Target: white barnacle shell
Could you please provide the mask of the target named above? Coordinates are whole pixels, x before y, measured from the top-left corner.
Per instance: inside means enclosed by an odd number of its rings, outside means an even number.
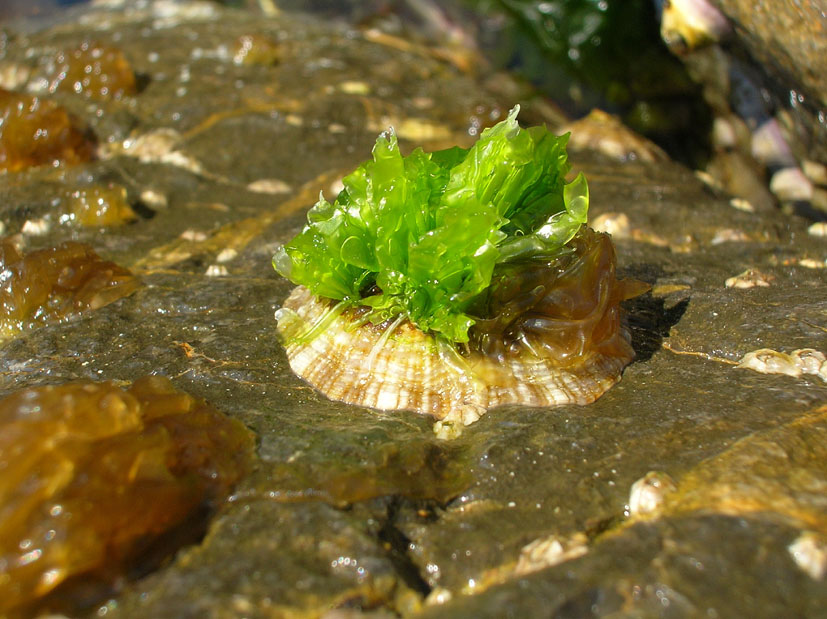
[[[675,491],[677,487],[673,479],[668,474],[657,471],[650,471],[643,477],[634,482],[631,488],[628,506],[628,512],[630,516],[649,516],[656,515],[663,505],[666,495]]]

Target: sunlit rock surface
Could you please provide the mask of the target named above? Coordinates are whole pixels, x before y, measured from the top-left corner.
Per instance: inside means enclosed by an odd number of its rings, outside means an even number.
[[[111,383],[78,382],[20,390],[0,401],[0,519],[0,570],[0,613],[24,616],[37,608],[75,611],[122,587],[123,580],[155,565],[180,543],[195,541],[203,530],[205,514],[220,504],[249,465],[254,438],[239,421],[230,420],[205,403],[175,389],[166,378],[145,377],[124,390]]]
[[[475,74],[382,21],[366,28],[283,12],[273,18],[222,9],[212,3],[148,2],[112,10],[98,3],[67,23],[41,22],[39,27],[7,27],[11,43],[1,47],[2,63],[36,69],[42,59],[91,39],[119,48],[143,83],[136,94],[104,102],[62,89],[49,96],[91,128],[101,146],[98,161],[6,173],[1,178],[0,219],[8,235],[23,234],[29,252],[81,241],[142,279],[135,293],[70,320],[50,322],[7,338],[0,348],[0,392],[77,380],[132,382],[138,376],[157,373],[255,431],[258,457],[251,473],[236,484],[231,503],[211,520],[205,537],[92,611],[110,617],[250,616],[346,614],[475,616],[538,615],[818,616],[827,605],[827,590],[820,572],[824,520],[823,413],[827,384],[815,374],[766,374],[737,366],[748,353],[768,348],[784,356],[807,349],[825,352],[825,237],[807,233],[814,221],[732,203],[672,161],[606,157],[601,151],[636,152],[641,143],[622,131],[588,144],[572,161],[589,179],[592,220],[614,225],[618,275],[651,283],[652,293],[626,304],[636,357],[620,382],[595,403],[584,407],[503,407],[493,410],[450,444],[433,438],[431,421],[409,412],[387,414],[329,401],[292,374],[272,317],[293,288],[270,267],[273,251],[302,227],[305,212],[323,190],[330,200],[341,187],[340,178],[368,156],[379,131],[396,125],[402,150],[468,145],[482,127],[519,102],[525,123],[563,126],[559,114],[505,75]],[[130,224],[110,227],[58,225],[64,192],[97,183],[124,186],[138,218]],[[646,518],[629,515],[631,487],[651,470],[670,477],[676,488]],[[279,43],[276,64],[236,64],[233,55],[238,38],[256,34]],[[764,275],[769,286],[727,287],[726,280],[751,269]],[[38,236],[33,222],[51,217],[52,225]]]

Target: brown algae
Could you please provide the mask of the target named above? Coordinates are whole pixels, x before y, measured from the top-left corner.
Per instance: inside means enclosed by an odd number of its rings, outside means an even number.
[[[125,391],[111,383],[80,382],[18,390],[0,402],[0,514],[3,524],[0,534],[0,616],[32,616],[49,610],[75,614],[102,597],[116,592],[130,575],[144,573],[184,543],[193,543],[204,531],[207,515],[219,505],[250,466],[254,444],[252,434],[239,422],[228,418],[202,401],[176,390],[166,378],[154,376],[141,378]]]

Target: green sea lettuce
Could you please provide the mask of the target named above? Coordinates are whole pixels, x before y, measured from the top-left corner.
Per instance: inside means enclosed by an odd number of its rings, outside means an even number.
[[[570,169],[565,148],[569,135],[555,136],[544,127],[520,128],[517,121],[518,105],[498,124],[484,132],[470,149],[456,147],[426,154],[420,147],[402,157],[392,128],[378,136],[372,157],[343,179],[344,188],[332,204],[322,196],[308,214],[308,223],[300,233],[277,251],[273,258],[274,269],[293,282],[308,287],[315,295],[371,308],[367,319],[377,323],[403,315],[420,328],[456,343],[468,341],[468,330],[475,320],[466,312],[490,284],[495,267],[524,260],[551,259],[567,251],[565,246],[587,221],[588,186],[582,173],[568,185],[563,178]]]

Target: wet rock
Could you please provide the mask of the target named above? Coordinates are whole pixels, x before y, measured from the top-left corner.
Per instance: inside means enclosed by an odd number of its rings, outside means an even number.
[[[711,0],[736,26],[737,35],[754,57],[783,83],[791,78],[788,85],[799,90],[813,100],[808,104],[818,108],[827,107],[827,24],[822,7],[815,3],[801,3],[749,2],[742,0]]]
[[[253,471],[237,483],[229,506],[215,517],[203,538],[101,607],[110,616],[136,617],[202,614],[216,616],[354,613],[469,616],[626,614],[657,615],[666,607],[678,615],[818,615],[827,603],[823,582],[813,579],[825,523],[822,407],[827,384],[814,374],[769,375],[735,367],[752,350],[824,350],[825,238],[807,232],[814,222],[773,209],[741,208],[685,168],[669,160],[615,159],[590,147],[571,156],[589,179],[592,219],[615,232],[619,275],[651,283],[653,293],[625,303],[636,356],[620,382],[595,403],[584,407],[500,407],[467,428],[449,447],[434,439],[429,419],[406,412],[388,414],[329,401],[291,372],[272,317],[291,291],[269,264],[276,247],[298,232],[321,189],[331,199],[342,176],[367,157],[378,133],[392,123],[405,127],[404,149],[466,146],[494,112],[525,101],[504,75],[475,77],[415,41],[287,12],[268,19],[203,3],[125,3],[117,10],[112,2],[87,7],[71,22],[19,32],[9,27],[19,45],[0,47],[1,61],[30,67],[87,37],[90,23],[103,42],[111,35],[146,85],[134,95],[102,102],[61,90],[52,95],[105,143],[98,161],[4,173],[0,218],[11,235],[23,230],[32,252],[71,241],[84,242],[141,278],[144,285],[115,303],[12,335],[0,346],[0,393],[82,379],[127,382],[146,374],[160,375],[254,430],[259,450]],[[53,199],[82,186],[124,186],[139,217],[128,225],[104,228],[55,224]],[[650,471],[667,473],[678,486],[646,520],[626,517],[630,487]],[[236,65],[228,52],[233,40],[256,33],[282,43],[282,55],[274,65]],[[771,286],[725,287],[726,280],[751,268],[765,275]],[[524,550],[538,540],[539,569],[519,577],[514,572]],[[523,110],[535,125],[552,112],[539,105]],[[586,554],[566,557],[569,540],[581,541]],[[211,266],[226,268],[226,275],[208,277]],[[819,172],[796,161],[808,179]]]
[[[827,435],[827,408],[821,407],[806,413],[777,429],[770,429],[742,439],[720,454],[701,463],[680,480],[679,491],[669,496],[665,508],[666,513],[682,513],[707,510],[734,516],[750,517],[756,513],[768,512],[772,520],[822,532],[827,531],[827,515],[824,510],[827,485],[827,466],[824,459],[825,451],[823,440]]]
[[[4,472],[0,489],[0,512],[4,521],[0,544],[0,580],[4,592],[0,613],[26,617],[35,608],[75,612],[120,588],[123,579],[152,567],[178,544],[195,541],[203,529],[206,513],[219,505],[248,466],[253,445],[252,436],[239,422],[228,419],[207,404],[174,389],[167,379],[149,377],[138,380],[126,391],[110,383],[79,382],[17,391],[0,402],[0,465]]]
[[[623,615],[662,616],[667,613],[676,616],[719,616],[728,614],[733,590],[749,589],[766,576],[777,584],[760,596],[738,599],[741,611],[762,615],[783,615],[793,612],[805,616],[818,615],[826,600],[823,584],[797,569],[785,545],[795,538],[795,529],[776,524],[714,515],[699,515],[640,524],[607,537],[585,555],[536,573],[495,586],[478,595],[456,596],[443,605],[430,607],[419,616],[431,618],[461,616],[498,617],[506,610],[516,616],[610,616]],[[760,550],[755,545],[755,539],[763,540]]]
[[[767,185],[762,179],[765,166],[771,174],[782,168],[803,167],[808,160],[820,166],[827,163],[825,111],[827,107],[827,21],[823,9],[812,3],[746,2],[742,0],[682,0],[662,3],[662,31],[664,38],[680,54],[694,79],[703,85],[705,98],[715,112],[717,124],[737,116],[753,135],[748,142],[722,144],[721,139],[714,139],[717,150],[707,170],[730,192],[760,206],[758,187]],[[827,202],[821,194],[814,200],[808,182],[773,177],[771,190],[781,202],[792,200],[801,201],[823,211]],[[746,173],[751,182],[743,181]]]

